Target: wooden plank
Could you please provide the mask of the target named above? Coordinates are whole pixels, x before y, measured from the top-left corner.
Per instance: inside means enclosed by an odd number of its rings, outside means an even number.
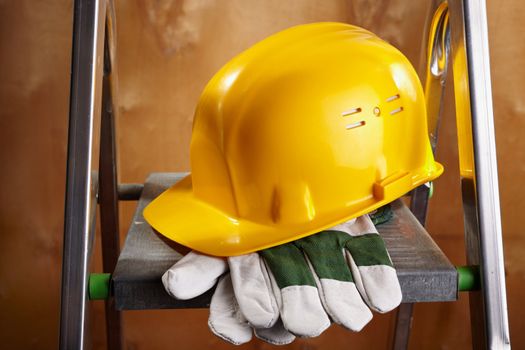
[[[212,291],[192,300],[184,301],[173,299],[165,292],[160,279],[163,273],[183,256],[175,251],[167,241],[154,233],[142,216],[143,208],[164,190],[181,178],[185,174],[163,173],[154,173],[149,176],[146,182],[122,252],[113,275],[113,288],[116,308],[120,310],[129,310],[169,308],[189,308],[208,307]],[[457,299],[457,271],[404,204],[400,201],[393,202],[394,218],[385,224],[377,226],[384,239],[397,271],[403,293],[403,302],[453,301]]]

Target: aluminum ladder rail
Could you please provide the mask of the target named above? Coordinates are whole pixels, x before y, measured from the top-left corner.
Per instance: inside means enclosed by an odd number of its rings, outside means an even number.
[[[97,201],[100,207],[103,265],[104,270],[113,271],[119,255],[119,245],[116,143],[115,131],[117,86],[115,40],[116,36],[114,4],[112,0],[77,0],[74,4],[74,18],[68,144],[62,276],[59,349],[82,349],[90,347],[88,323],[89,318],[88,295],[89,270],[94,236]],[[107,341],[109,349],[122,349],[120,313],[113,307],[111,297],[105,304]]]
[[[88,317],[88,278],[97,200],[100,204],[104,271],[112,271],[118,254],[118,197],[126,198],[125,185],[117,185],[115,137],[115,122],[117,87],[115,48],[115,26],[113,0],[75,0],[74,12],[73,48],[65,215],[60,329],[60,349],[82,349],[89,346],[87,323]],[[482,280],[481,292],[470,292],[473,348],[510,348],[504,279],[500,213],[488,52],[486,9],[484,1],[450,0],[450,15],[458,127],[469,132],[459,135],[460,156],[468,264],[479,266]],[[110,299],[106,304],[106,315],[108,346],[112,349],[122,348],[119,313],[112,308]],[[421,200],[414,198],[413,208],[420,220],[425,218],[427,196],[423,187],[419,192]],[[409,323],[404,324],[406,338],[398,338],[403,323],[398,323],[396,338],[397,349],[408,345]],[[99,173],[93,157],[97,155],[97,131],[101,127]],[[411,306],[403,312],[410,317]],[[136,193],[136,186],[129,186]]]
[[[479,266],[481,277],[481,291],[469,293],[471,317],[473,346],[477,348],[506,349],[510,348],[504,266],[498,176],[490,69],[486,4],[484,0],[449,0],[452,45],[451,50],[453,66],[459,153],[463,203],[467,264]]]
[[[469,292],[472,344],[474,349],[510,349],[510,343],[506,296],[497,164],[488,43],[488,32],[485,0],[442,0],[431,3],[428,50],[424,49],[426,102],[429,115],[429,134],[433,151],[437,144],[437,133],[441,111],[449,57],[453,66],[460,169],[463,206],[467,265],[479,267],[481,283],[481,290]],[[402,304],[398,310],[393,349],[404,349],[408,347],[413,308],[413,304]],[[429,190],[426,186],[421,186],[412,193],[411,209],[421,223],[425,225]]]

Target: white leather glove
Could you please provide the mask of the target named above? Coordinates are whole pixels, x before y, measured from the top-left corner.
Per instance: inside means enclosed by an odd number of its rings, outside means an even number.
[[[241,311],[235,296],[231,280],[230,273],[223,274],[228,271],[226,259],[204,255],[194,252],[190,252],[179,261],[163,275],[162,280],[167,292],[175,298],[184,300],[193,298],[202,294],[213,287],[217,282],[217,287],[212,297],[210,305],[210,313],[208,323],[209,327],[214,334],[236,346],[250,341],[252,337],[252,329],[257,337],[271,344],[278,345],[289,344],[295,339],[294,335],[284,329],[281,320],[276,320],[272,325],[268,324],[263,328],[253,328],[248,322]]]
[[[241,344],[251,339],[251,325],[257,336],[273,344],[285,344],[294,340],[293,334],[304,337],[318,336],[330,326],[331,320],[353,331],[360,331],[372,318],[370,308],[379,312],[387,312],[398,306],[401,301],[401,291],[396,274],[383,242],[367,214],[359,218],[334,227],[329,230],[289,243],[255,253],[224,259],[191,252],[166,272],[163,278],[164,287],[173,296],[180,299],[193,298],[212,288],[221,275],[230,269],[231,279],[226,275],[222,278],[212,298],[210,309],[209,326],[215,334],[235,344]]]

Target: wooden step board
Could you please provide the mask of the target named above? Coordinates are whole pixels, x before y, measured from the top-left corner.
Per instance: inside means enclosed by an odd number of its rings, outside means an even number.
[[[191,308],[208,307],[212,291],[194,299],[185,301],[176,300],[166,293],[161,282],[161,277],[165,271],[181,258],[181,254],[174,250],[170,244],[153,232],[142,216],[142,212],[146,205],[168,187],[183,177],[184,173],[153,173],[147,179],[122,251],[112,278],[112,284],[116,308],[120,310],[134,310],[168,308]],[[393,203],[394,217],[388,222],[377,227],[385,242],[398,274],[403,293],[403,302],[453,301],[457,299],[457,271],[425,230],[402,202],[399,200]]]

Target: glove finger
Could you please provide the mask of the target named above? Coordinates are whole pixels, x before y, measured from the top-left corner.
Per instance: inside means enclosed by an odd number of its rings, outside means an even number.
[[[256,328],[268,328],[273,326],[279,317],[279,309],[273,293],[267,270],[261,257],[255,252],[250,254],[228,258],[230,273],[236,298],[240,308],[243,314],[251,325]]]
[[[357,287],[363,298],[372,309],[382,313],[390,311],[398,306],[402,299],[402,294],[397,275],[387,251],[384,242],[379,234],[373,233],[364,235],[357,237],[353,237],[346,243],[347,255],[346,253],[348,263],[351,268],[355,281]]]
[[[213,287],[221,275],[229,269],[225,259],[201,254],[192,251],[186,255],[161,276],[163,284],[168,294],[178,299],[185,300],[193,298],[202,294]]]
[[[299,248],[292,244],[286,244],[264,250],[260,252],[271,272],[270,279],[274,278],[277,288],[273,292],[279,294],[276,299],[280,308],[280,313],[283,324],[286,329],[297,336],[308,337],[314,337],[319,335],[330,326],[330,321],[326,313],[323,308],[316,286],[315,281],[303,255]]]
[[[293,334],[286,330],[281,320],[279,318],[276,323],[272,327],[268,328],[255,328],[254,333],[256,337],[268,343],[275,345],[284,345],[292,343],[296,338]]]
[[[219,337],[233,344],[238,345],[243,344],[250,341],[252,337],[252,329],[239,310],[233,290],[230,275],[228,274],[219,280],[217,287],[212,297],[210,305],[210,312],[208,322],[208,326],[213,333]]]
[[[370,310],[366,305],[358,292],[351,273],[343,253],[343,247],[345,242],[348,238],[347,234],[337,231],[325,231],[315,235],[304,238],[296,242],[303,250],[318,282],[318,287],[325,310],[332,317],[333,321],[353,331],[360,331],[372,318],[372,314]]]

